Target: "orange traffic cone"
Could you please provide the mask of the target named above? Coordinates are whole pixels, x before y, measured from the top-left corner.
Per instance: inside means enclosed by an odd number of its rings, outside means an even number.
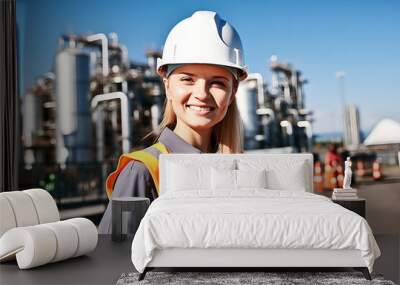
[[[331,184],[332,172],[332,168],[329,164],[325,164],[324,175],[324,188],[327,189],[331,189]]]
[[[380,168],[380,164],[378,160],[376,159],[373,163],[372,172],[373,178],[374,180],[378,180],[382,179],[382,173]]]
[[[343,186],[344,174],[343,168],[342,165],[338,165],[337,168],[337,184],[338,188],[341,188]]]
[[[365,175],[365,170],[363,161],[359,160],[358,162],[357,160],[356,168],[356,172],[357,176],[361,176],[360,177]]]
[[[330,182],[331,186],[330,187],[333,191],[333,189],[338,187],[338,173],[336,164],[334,162],[334,167],[332,167],[332,174]]]
[[[323,192],[324,184],[323,186],[323,181],[322,170],[320,161],[316,161],[314,165],[314,191],[319,192]]]

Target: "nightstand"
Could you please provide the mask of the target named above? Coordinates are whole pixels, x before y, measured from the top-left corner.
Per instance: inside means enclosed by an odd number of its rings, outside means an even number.
[[[366,199],[362,198],[356,198],[358,199],[346,200],[336,200],[332,199],[333,202],[338,204],[345,208],[350,210],[358,214],[364,218],[366,218]]]
[[[129,234],[134,235],[139,226],[141,220],[144,216],[150,204],[150,200],[148,198],[140,197],[117,197],[112,199],[112,240],[118,242],[125,240],[125,239],[128,236],[122,233],[123,223],[123,212],[131,212],[132,218],[134,221],[134,225],[132,230]]]

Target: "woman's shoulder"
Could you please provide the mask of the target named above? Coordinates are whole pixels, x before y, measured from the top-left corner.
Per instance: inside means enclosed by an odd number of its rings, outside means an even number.
[[[116,180],[113,193],[113,197],[147,197],[153,199],[156,197],[155,185],[152,178],[150,173],[145,164],[140,161],[132,160],[127,164],[118,176]]]
[[[118,178],[128,175],[131,177],[133,176],[138,177],[143,177],[147,178],[150,177],[150,173],[148,169],[144,163],[138,160],[131,160],[124,168],[121,172]]]
[[[148,168],[145,163],[140,160],[136,159],[132,159],[132,160],[127,163],[127,164],[122,170],[117,179],[125,179],[129,178],[131,180],[134,178],[144,178],[148,180],[152,179],[151,176],[150,170]],[[154,144],[145,148],[136,150],[131,153],[137,152],[144,151],[157,158],[159,153],[155,147],[154,149]]]

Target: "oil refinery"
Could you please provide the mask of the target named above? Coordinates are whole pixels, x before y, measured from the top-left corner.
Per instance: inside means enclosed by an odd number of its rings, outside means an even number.
[[[162,80],[156,73],[156,58],[161,56],[160,51],[146,50],[147,63],[134,62],[129,59],[127,48],[119,41],[116,33],[107,34],[76,35],[72,34],[60,36],[58,44],[58,51],[54,58],[53,69],[39,77],[34,85],[23,96],[23,122],[22,145],[23,161],[21,165],[20,185],[25,188],[37,185],[47,189],[57,200],[60,207],[66,209],[80,205],[94,205],[107,202],[107,198],[104,188],[106,176],[115,168],[119,155],[145,146],[151,141],[142,139],[157,127],[161,120],[165,95]],[[244,126],[245,151],[311,152],[313,144],[312,139],[312,111],[305,109],[304,79],[301,72],[289,64],[279,62],[276,56],[272,56],[268,67],[272,73],[271,85],[258,73],[251,73],[245,81],[240,84],[237,94],[237,102]]]

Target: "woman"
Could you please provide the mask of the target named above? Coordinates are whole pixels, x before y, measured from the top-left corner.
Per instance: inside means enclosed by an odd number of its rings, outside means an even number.
[[[160,153],[203,153],[207,152],[230,153],[242,153],[242,136],[240,116],[236,105],[235,96],[239,82],[247,77],[247,72],[244,63],[242,47],[239,36],[233,27],[214,12],[206,11],[198,11],[188,18],[180,22],[170,31],[164,46],[162,59],[158,59],[157,66],[157,72],[163,79],[166,92],[166,101],[163,119],[159,126],[157,142],[144,150],[122,155],[119,161],[117,169],[107,178],[107,192],[110,197],[120,197],[135,196],[148,197],[151,201],[158,197],[158,157]],[[99,234],[111,234],[111,204],[110,202],[99,226]],[[128,220],[128,232],[130,232],[131,222]]]

